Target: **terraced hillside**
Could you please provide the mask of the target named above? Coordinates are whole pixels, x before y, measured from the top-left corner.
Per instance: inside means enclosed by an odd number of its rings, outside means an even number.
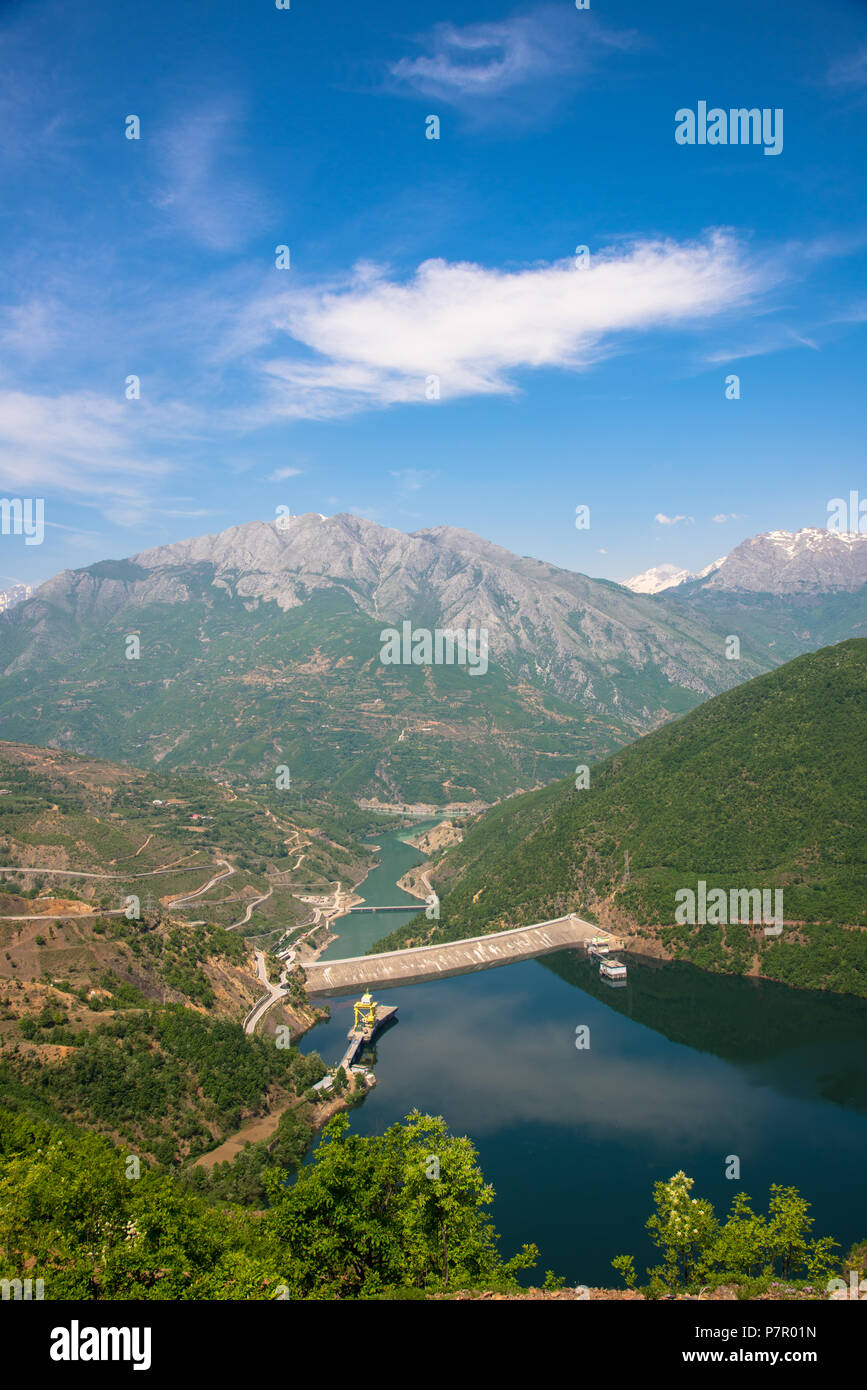
[[[218,1145],[246,1119],[280,1112],[272,1138],[216,1182],[261,1200],[261,1169],[278,1154],[287,1164],[301,1159],[310,1138],[316,1110],[304,1095],[324,1071],[320,1060],[243,1032],[242,1020],[263,992],[252,947],[271,945],[313,915],[303,897],[360,879],[373,857],[355,844],[355,830],[372,828],[376,819],[350,806],[311,806],[289,813],[279,796],[198,778],[154,773],[32,746],[0,744],[0,1083],[9,1102],[29,1112],[81,1123],[163,1163],[178,1163]],[[315,1020],[300,978],[292,976],[289,993],[270,1018],[296,1034]],[[266,955],[273,973],[282,967]]]
[[[166,772],[148,773],[135,768],[22,744],[1,743],[0,752],[0,870],[7,885],[45,896],[39,913],[50,914],[47,898],[62,895],[71,915],[84,911],[119,910],[133,893],[145,912],[191,919],[206,916],[217,925],[231,926],[254,899],[270,894],[256,909],[256,922],[290,924],[308,912],[296,894],[359,880],[372,862],[372,855],[356,844],[355,831],[375,825],[376,817],[348,805],[309,803],[302,807],[291,793],[263,783],[254,789]],[[37,913],[37,903],[21,911]]]

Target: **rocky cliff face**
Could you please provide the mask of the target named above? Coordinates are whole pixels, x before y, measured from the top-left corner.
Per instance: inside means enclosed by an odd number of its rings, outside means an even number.
[[[854,592],[867,583],[867,534],[837,532],[819,528],[804,528],[796,532],[779,530],[748,538],[729,553],[695,574],[674,564],[664,563],[625,580],[624,586],[637,593],[654,594],[666,591],[674,592],[689,583],[692,592],[707,591],[800,595],[824,592]]]

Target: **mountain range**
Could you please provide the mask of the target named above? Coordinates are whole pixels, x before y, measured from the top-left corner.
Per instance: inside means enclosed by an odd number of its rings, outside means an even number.
[[[441,526],[407,534],[354,516],[309,514],[242,526],[56,575],[0,619],[0,737],[153,767],[227,770],[252,782],[273,779],[277,767],[290,766],[294,785],[384,802],[490,802],[562,776],[573,764],[598,759],[704,700],[801,652],[856,633],[866,620],[867,589],[854,587],[865,546],[802,531],[787,562],[777,533],[746,542],[704,577],[657,594],[645,594],[512,553],[465,530]],[[486,629],[490,667],[483,677],[460,665],[386,665],[381,659],[383,630],[407,621],[422,628]],[[808,564],[814,583],[795,585],[794,571]],[[739,633],[740,659],[727,657],[727,638]]]

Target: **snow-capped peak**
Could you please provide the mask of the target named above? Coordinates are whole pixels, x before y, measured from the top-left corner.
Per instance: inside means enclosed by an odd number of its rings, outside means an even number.
[[[696,574],[670,563],[661,564],[624,581],[624,585],[636,593],[653,594],[672,589],[690,581],[704,581],[702,588],[783,594],[839,590],[854,591],[867,582],[867,533],[842,532],[826,528],[806,527],[793,532],[780,529],[747,538],[730,552]]]
[[[623,581],[624,586],[637,593],[654,594],[695,579],[705,578],[721,566],[727,557],[723,556],[696,573],[670,563],[663,563]]]
[[[657,593],[685,582],[694,577],[690,571],[670,563],[666,563],[653,567],[622,582],[624,586],[637,593],[651,594]]]

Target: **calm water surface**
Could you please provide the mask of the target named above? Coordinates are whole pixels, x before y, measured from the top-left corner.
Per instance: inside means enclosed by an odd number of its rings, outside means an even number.
[[[567,951],[541,959],[431,983],[377,990],[376,997],[399,1007],[400,1022],[377,1041],[377,1086],[350,1118],[359,1133],[379,1133],[414,1108],[444,1116],[453,1131],[473,1138],[487,1179],[495,1186],[494,1218],[505,1254],[532,1240],[541,1248],[539,1272],[552,1267],[572,1283],[617,1284],[609,1261],[619,1253],[635,1253],[639,1269],[652,1258],[644,1231],[654,1183],[682,1168],[696,1180],[695,1194],[709,1197],[721,1213],[739,1185],[723,1176],[728,1155],[740,1156],[742,1188],[764,1207],[771,1182],[796,1185],[812,1204],[816,1234],[832,1234],[845,1248],[867,1234],[867,1003],[848,997],[794,991],[770,983],[708,975],[687,966],[629,960],[629,984],[624,990],[606,987],[581,952]],[[422,857],[398,838],[404,831],[380,837],[382,863],[359,890],[373,904],[402,901],[394,879]],[[414,913],[363,915],[339,920],[340,938],[325,952],[332,957],[359,954]],[[332,1063],[343,1053],[353,999],[330,999],[332,1018],[307,1034],[302,1044]],[[577,1026],[590,1027],[590,1050],[575,1049]]]

